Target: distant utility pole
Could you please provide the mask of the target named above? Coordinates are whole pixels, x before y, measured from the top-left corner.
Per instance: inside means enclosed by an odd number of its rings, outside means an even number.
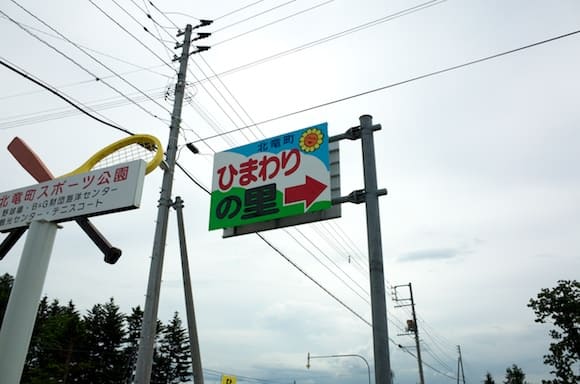
[[[187,67],[189,55],[210,49],[206,46],[196,46],[197,50],[190,53],[190,48],[192,40],[192,30],[204,26],[211,24],[212,20],[200,20],[200,24],[194,27],[187,25],[184,32],[180,31],[177,36],[183,36],[183,44],[177,44],[175,48],[182,48],[181,56],[175,56],[173,61],[179,61],[180,65],[175,90],[175,97],[171,120],[168,144],[166,150],[165,166],[160,195],[153,248],[144,309],[144,313],[136,366],[135,383],[140,384],[149,384],[151,377],[157,322],[161,281],[168,223],[169,210],[173,204],[171,199],[179,133],[180,128],[182,107],[185,93]],[[209,36],[209,33],[194,39],[195,40]]]
[[[417,352],[418,370],[419,370],[420,384],[425,384],[422,362],[420,344],[419,334],[414,301],[412,288],[412,284],[410,283],[406,285],[400,285],[393,287],[394,291],[394,300],[397,302],[405,301],[409,301],[409,304],[396,305],[395,307],[400,307],[411,306],[413,319],[407,321],[407,330],[414,333],[415,343]],[[398,298],[397,292],[397,288],[401,287],[408,287],[410,296],[409,298]]]
[[[457,377],[457,384],[459,384],[460,372],[461,370],[461,373],[462,383],[465,384],[464,370],[463,369],[462,356],[461,352],[460,345],[457,345],[458,353],[458,358]]]

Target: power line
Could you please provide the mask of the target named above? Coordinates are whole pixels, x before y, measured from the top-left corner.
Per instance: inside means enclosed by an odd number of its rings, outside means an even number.
[[[87,111],[78,104],[54,89],[45,83],[39,80],[7,63],[0,58],[0,64],[47,90],[56,96],[60,98],[80,111],[89,117],[105,125],[130,135],[134,135],[134,133],[124,128],[101,119]],[[372,324],[335,295],[309,274],[301,268],[285,254],[276,247],[259,232],[255,234],[272,249],[282,257],[306,277],[326,293],[338,303],[367,325],[372,326]],[[208,194],[210,194],[210,190],[198,181],[180,164],[176,162],[176,165],[191,181]],[[400,345],[395,342],[391,337],[389,341],[396,345]]]
[[[341,277],[335,272],[326,264],[321,260],[309,249],[306,246],[290,233],[288,229],[284,229],[285,233],[289,236],[300,246],[316,260],[356,295],[368,304],[371,304],[368,298],[362,295],[358,292],[351,286]],[[298,229],[296,230],[305,238],[313,244],[311,240],[306,236]],[[318,249],[329,261],[333,262],[327,255],[318,248]],[[363,292],[368,295],[368,293],[363,290]],[[350,278],[351,277],[345,274],[346,276]]]
[[[170,61],[174,52],[165,45],[166,41],[162,40],[160,35],[159,30],[155,21],[147,12],[143,11],[140,7],[136,5],[138,9],[145,13],[153,23],[154,26],[159,36],[155,36],[148,28],[143,25],[129,12],[115,0],[110,0],[127,15],[136,23],[143,28],[143,30],[149,34],[160,43],[168,54]],[[171,34],[168,35],[173,38]],[[133,4],[136,3],[132,0]]]
[[[264,1],[265,0],[259,0],[250,4],[239,8],[232,11],[227,12],[227,13],[213,19],[215,21],[219,20],[228,16],[230,16],[241,11],[251,7],[255,5]]]
[[[453,380],[457,380],[457,377],[455,377],[451,376],[444,372],[443,372],[429,364],[423,361],[423,365],[427,366],[429,368],[439,374],[449,379]],[[403,345],[398,344],[398,347],[416,359],[417,358],[415,354],[414,354],[405,347],[401,346]]]
[[[0,119],[0,130],[12,129],[16,127],[64,118],[74,116],[80,113],[79,111],[73,108],[55,108],[38,112],[9,116]],[[84,102],[86,106],[91,108],[92,111],[100,111],[119,107],[134,103],[140,103],[148,100],[148,98],[153,98],[157,99],[161,98],[165,95],[165,91],[159,91],[146,97],[140,96],[132,99],[132,102],[128,102],[125,98],[110,98],[91,103]],[[136,96],[134,94],[129,96]]]
[[[36,79],[20,70],[14,67],[0,59],[0,64],[15,72],[21,76],[35,83],[63,100],[91,118],[103,124],[130,135],[133,135],[133,133],[116,125],[105,121],[93,115],[82,108],[76,103],[71,100],[41,81]],[[370,326],[371,324],[359,314],[350,307],[331,292],[315,279],[302,269],[281,251],[259,233],[255,234],[277,253],[323,290],[335,300],[358,318]],[[211,192],[186,171],[180,164],[176,164],[192,182],[194,182],[197,186],[208,194],[211,194]]]
[[[316,248],[348,278],[356,284],[361,289],[366,293],[366,291],[349,275],[315,244],[312,245]],[[210,83],[229,107],[244,124],[244,119],[229,102],[220,90],[215,86],[210,79]],[[238,106],[253,123],[253,120],[245,109],[235,97],[218,75],[216,77],[234,100]],[[348,283],[341,278],[318,258],[309,250],[307,250],[313,257],[333,274],[350,289],[352,290]],[[235,125],[232,118],[209,92],[206,88],[202,86],[204,89],[212,99],[230,120]],[[200,55],[207,67],[215,74],[215,72],[208,62]],[[194,60],[194,62],[203,75],[207,78],[206,74],[199,64]],[[364,300],[368,301],[357,292],[352,291]],[[256,124],[256,127],[259,131],[259,128]],[[302,243],[296,242],[302,246]],[[217,126],[213,129],[217,130]],[[304,236],[309,240],[309,237]],[[293,236],[289,233],[288,233],[291,237]],[[301,234],[300,230],[297,231]],[[260,133],[264,134],[260,130]]]
[[[36,91],[31,91],[9,94],[4,96],[0,96],[0,100],[32,95],[37,94],[43,92],[40,90],[34,90]],[[72,87],[91,83],[99,80],[95,79],[89,79],[91,80],[86,80],[54,86],[57,89],[69,88]],[[110,75],[108,76],[104,76],[98,79],[105,79],[114,78],[116,75]],[[137,70],[135,71],[131,71],[122,73],[121,75],[126,75],[141,71]]]
[[[75,43],[86,50],[105,57],[109,58],[134,67],[140,69],[121,73],[123,75],[131,74],[142,71],[146,71],[166,78],[172,78],[172,76],[159,72],[152,70],[164,65],[159,65],[147,67],[142,66],[129,61],[95,49],[86,46],[81,44]],[[28,29],[53,38],[61,40],[66,41],[63,37],[47,32],[24,23],[19,23]],[[114,77],[114,75],[100,77],[103,79]],[[85,83],[83,82],[70,84],[73,85]],[[1,14],[0,16],[7,19],[7,17]],[[0,97],[1,99],[5,97]]]
[[[39,80],[19,69],[11,65],[2,59],[0,57],[0,64],[32,82],[45,89],[66,102],[78,110],[82,113],[95,120],[103,124],[115,129],[123,132],[130,135],[133,135],[133,133],[115,124],[106,121],[90,113],[80,106],[78,102],[72,100],[61,93],[57,91],[49,85]]]
[[[399,11],[369,22],[364,23],[354,27],[327,36],[296,47],[255,61],[223,72],[220,74],[230,74],[269,61],[301,51],[345,36],[389,21],[415,13],[440,4],[448,0],[429,0],[427,2]],[[213,45],[220,44],[221,42]]]
[[[135,90],[158,106],[169,114],[172,113],[166,107],[160,104],[138,88],[119,74],[106,65],[101,61],[89,53],[83,48],[70,39],[53,27],[25,8],[14,0],[9,0],[23,10],[28,14],[41,23],[56,33],[61,37],[67,42],[72,45],[79,50],[113,74],[118,78]],[[115,0],[112,1],[116,3]]]
[[[368,298],[369,294],[368,290],[363,287],[357,282],[348,274],[333,260],[308,236],[304,234],[302,230],[298,227],[295,227],[296,231],[310,243],[312,247],[316,249],[322,254],[339,270],[353,283],[368,296],[364,298],[365,301],[369,304]]]
[[[95,4],[93,0],[87,0],[95,7],[104,15],[116,25],[129,35],[152,54],[165,65],[172,69],[173,72],[176,73],[175,69],[156,53],[138,38],[124,27],[101,8],[96,4]]]
[[[286,2],[273,7],[266,10],[253,15],[241,20],[235,22],[225,26],[217,29],[212,32],[216,33],[245,22],[270,12],[283,7],[296,1],[297,0],[290,0]]]
[[[310,11],[333,2],[335,0],[328,0],[310,7],[292,14],[273,21],[239,34],[229,38],[223,40],[216,43],[212,44],[213,47],[217,46],[221,44],[249,34],[273,25],[292,18],[299,15]],[[217,30],[214,32],[221,31]],[[222,28],[222,30],[226,28]]]
[[[264,124],[324,107],[342,102],[359,97],[399,86],[427,78],[439,75],[476,64],[484,62],[531,48],[575,35],[580,33],[580,29],[572,32],[561,35],[509,50],[464,63],[410,78],[405,80],[389,84],[337,99],[332,100],[319,104],[264,120],[255,124]],[[227,131],[222,134],[204,137],[203,140],[207,140],[239,131],[249,128],[254,125],[248,125]]]
[[[30,35],[55,51],[80,68],[84,71],[92,76],[97,80],[131,102],[140,109],[155,118],[159,120],[159,117],[135,102],[129,98],[122,92],[107,82],[102,79],[97,75],[63,52],[37,35],[32,32],[15,20],[0,10],[0,12],[8,18],[8,19]],[[14,0],[10,0],[17,4]]]
[[[203,54],[200,54],[199,56],[209,69],[212,72],[214,79],[215,77],[224,88],[230,96],[256,129],[264,138],[266,135],[262,131],[258,125],[256,125],[253,119],[239,101],[233,94],[230,90],[228,86],[223,82],[220,76],[216,74],[212,67],[210,65],[205,59]]]

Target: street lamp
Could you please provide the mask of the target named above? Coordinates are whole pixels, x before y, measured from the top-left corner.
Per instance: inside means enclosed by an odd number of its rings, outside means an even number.
[[[368,361],[362,356],[358,354],[340,354],[328,355],[324,355],[312,356],[308,351],[307,358],[307,363],[306,365],[307,369],[310,369],[310,359],[333,358],[353,357],[357,357],[363,360],[367,367],[368,375],[368,380],[369,384],[371,384],[371,378],[370,367]]]

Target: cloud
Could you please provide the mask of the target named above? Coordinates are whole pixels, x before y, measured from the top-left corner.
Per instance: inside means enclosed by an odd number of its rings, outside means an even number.
[[[398,258],[398,261],[403,262],[411,262],[425,260],[436,260],[451,259],[455,258],[459,256],[464,252],[458,249],[448,248],[438,248],[434,249],[427,249],[417,250],[405,253]]]

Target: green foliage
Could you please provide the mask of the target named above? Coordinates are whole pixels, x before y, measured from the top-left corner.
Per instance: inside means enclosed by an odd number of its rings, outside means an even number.
[[[7,306],[9,297],[14,281],[13,277],[7,273],[3,274],[5,275],[0,276],[0,325],[4,316],[5,310]]]
[[[160,350],[166,361],[165,369],[167,369],[167,382],[172,384],[175,383],[185,382],[192,378],[192,373],[189,369],[191,360],[191,356],[189,346],[189,339],[185,329],[182,327],[182,323],[177,312],[175,312],[174,316],[168,325],[165,327],[161,341],[161,346]]]
[[[21,383],[64,383],[77,381],[79,374],[79,362],[83,359],[79,352],[83,342],[84,327],[79,314],[71,301],[68,305],[63,306],[55,299],[49,306],[47,297],[44,297],[41,301],[25,366]]]
[[[142,323],[143,313],[140,307],[132,308],[131,315],[122,314],[112,298],[104,304],[95,304],[83,317],[79,314],[72,302],[62,306],[57,299],[49,303],[48,298],[44,297],[39,304],[38,312],[22,377],[21,384],[81,383],[86,384],[122,384],[130,382],[134,374],[138,345]],[[182,383],[191,380],[189,348],[189,340],[177,312],[167,326],[158,320],[154,362],[152,370],[152,384]],[[9,274],[0,276],[0,316],[5,312],[13,280]]]
[[[492,376],[491,373],[487,372],[484,380],[484,384],[495,384],[495,381]]]
[[[116,382],[117,378],[122,377],[125,358],[122,349],[122,343],[125,336],[124,323],[124,315],[119,312],[119,308],[111,297],[109,303],[95,305],[84,317],[84,321],[86,329],[85,336],[85,347],[87,355],[85,372],[86,371],[91,373],[85,376],[83,381],[87,383],[112,383]]]
[[[549,354],[544,356],[544,363],[555,368],[549,372],[557,376],[552,380],[546,381],[546,383],[559,384],[577,384],[580,380],[580,376],[574,373],[573,366],[580,362],[580,281],[560,280],[556,287],[549,289],[543,288],[535,299],[530,299],[528,306],[533,309],[536,316],[535,321],[539,323],[551,322],[557,328],[548,331],[553,340],[549,347]]]
[[[508,367],[506,370],[505,381],[504,379],[504,384],[526,384],[525,379],[525,375],[522,369],[517,366],[516,364],[513,364],[512,367]]]

